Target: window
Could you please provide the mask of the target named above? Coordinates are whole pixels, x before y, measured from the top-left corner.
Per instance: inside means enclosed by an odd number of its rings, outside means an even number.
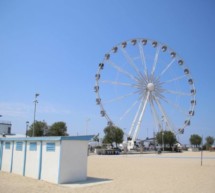
[[[10,149],[10,142],[6,142],[5,145],[5,149]]]
[[[8,134],[11,134],[11,127],[8,127]]]
[[[37,151],[37,143],[35,142],[30,142],[30,145],[29,150],[32,151]]]
[[[46,151],[49,152],[54,152],[55,150],[55,143],[47,143],[46,146]]]
[[[23,147],[23,142],[16,142],[16,151],[22,151]]]

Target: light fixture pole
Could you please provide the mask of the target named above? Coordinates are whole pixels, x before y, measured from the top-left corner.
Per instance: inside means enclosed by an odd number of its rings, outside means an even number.
[[[162,129],[162,142],[163,146],[162,144],[163,148],[163,152],[164,150],[164,131]]]
[[[162,116],[162,146],[164,152],[164,116]]]
[[[38,103],[37,98],[39,95],[37,92],[35,95],[35,100],[33,102],[35,103],[34,110],[34,117],[33,130],[33,138],[35,135],[35,125],[36,111],[36,104]]]
[[[29,121],[26,121],[26,136],[27,138],[27,134],[29,123]]]
[[[86,121],[86,134],[87,136],[88,124],[90,120],[90,119],[89,117]]]

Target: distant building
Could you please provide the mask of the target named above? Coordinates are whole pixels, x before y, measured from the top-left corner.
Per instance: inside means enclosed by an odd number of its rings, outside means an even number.
[[[11,122],[7,121],[1,121],[0,124],[0,135],[5,134],[6,135],[10,135],[11,133],[11,129],[12,125]]]

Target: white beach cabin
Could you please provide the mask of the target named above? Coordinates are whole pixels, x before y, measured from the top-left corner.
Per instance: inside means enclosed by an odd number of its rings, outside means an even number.
[[[65,183],[69,183],[86,180],[87,176],[87,164],[88,144],[89,140],[94,136],[90,135],[86,136],[78,136],[56,137],[39,137],[17,138],[0,138],[0,170],[25,176],[30,177],[37,179],[59,184]]]

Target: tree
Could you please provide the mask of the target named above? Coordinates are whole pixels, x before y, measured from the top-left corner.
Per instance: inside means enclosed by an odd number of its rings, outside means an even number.
[[[113,126],[107,126],[104,130],[105,135],[103,141],[103,143],[109,143],[113,146],[114,141],[116,144],[116,145],[123,142],[123,137],[124,133],[123,130],[117,127]]]
[[[42,136],[44,135],[44,131],[48,129],[47,123],[43,121],[36,121],[34,126],[34,123],[30,125],[29,129],[26,134],[31,137],[33,136],[33,132],[34,134],[34,136]],[[34,129],[34,133],[33,131]]]
[[[209,136],[207,137],[206,138],[206,148],[209,149],[214,143],[214,138],[210,136]]]
[[[165,147],[165,145],[169,145],[169,147],[171,147],[177,142],[176,137],[174,133],[170,131],[161,131],[157,133],[156,136],[156,138],[159,145],[160,143],[160,145],[164,144]]]
[[[65,122],[56,122],[52,124],[48,130],[47,134],[45,135],[48,136],[68,136],[67,131],[67,127]]]
[[[190,141],[191,145],[195,145],[193,146],[197,147],[202,143],[202,139],[199,135],[195,134],[193,134],[192,136],[191,134]]]

